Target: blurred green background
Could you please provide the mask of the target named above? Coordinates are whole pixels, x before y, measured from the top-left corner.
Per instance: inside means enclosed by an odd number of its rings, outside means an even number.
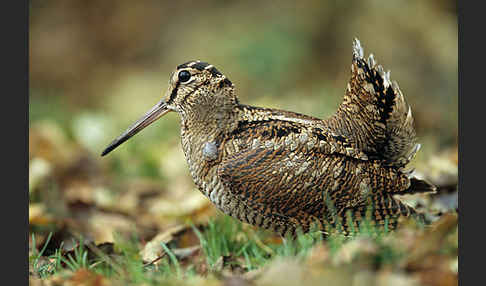
[[[359,37],[366,56],[371,52],[398,83],[413,111],[417,132],[423,147],[417,159],[420,163],[435,153],[457,148],[458,120],[458,36],[456,1],[409,1],[131,1],[127,0],[71,1],[52,1],[30,1],[30,39],[29,110],[30,204],[42,202],[43,208],[60,218],[76,205],[72,202],[96,203],[106,207],[113,195],[133,188],[137,182],[147,182],[158,192],[166,192],[171,199],[184,199],[186,195],[196,193],[180,148],[178,114],[172,113],[148,128],[106,157],[99,156],[104,147],[155,104],[165,94],[169,75],[177,65],[197,58],[212,64],[234,82],[241,103],[284,109],[325,118],[335,111],[342,98],[350,73],[353,37]],[[119,209],[136,211],[127,198],[126,206],[116,200]],[[76,197],[68,204],[60,203],[70,196]]]

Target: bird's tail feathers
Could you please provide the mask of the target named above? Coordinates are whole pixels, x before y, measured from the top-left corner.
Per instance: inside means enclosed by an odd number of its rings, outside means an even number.
[[[416,134],[413,125],[413,118],[411,108],[406,102],[397,82],[390,79],[390,71],[385,72],[382,66],[376,63],[374,56],[370,54],[366,60],[359,40],[354,38],[353,47],[352,74],[343,101],[335,115],[326,121],[333,132],[353,139],[361,150],[365,152],[370,158],[381,160],[387,165],[401,168],[405,166],[414,156],[421,146],[416,143]]]

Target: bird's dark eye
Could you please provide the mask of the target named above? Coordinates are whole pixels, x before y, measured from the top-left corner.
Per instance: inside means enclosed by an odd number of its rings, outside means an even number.
[[[191,78],[191,74],[188,71],[184,70],[182,71],[180,71],[178,75],[178,78],[180,82],[186,82]]]

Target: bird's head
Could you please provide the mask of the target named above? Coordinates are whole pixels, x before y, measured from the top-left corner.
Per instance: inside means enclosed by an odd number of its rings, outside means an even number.
[[[233,85],[229,79],[221,73],[212,65],[205,62],[197,61],[191,61],[186,63],[179,65],[172,74],[169,81],[169,87],[166,96],[164,100],[169,109],[182,113],[187,112],[195,108],[199,110],[203,107],[209,106],[216,107],[215,103],[226,104],[237,103],[237,99],[234,95],[234,89]]]
[[[179,65],[171,75],[169,81],[169,86],[165,96],[141,118],[137,121],[118,137],[102,152],[102,156],[107,154],[146,127],[170,111],[175,111],[180,114],[183,120],[187,119],[204,121],[205,120],[214,120],[220,117],[226,110],[230,110],[233,106],[239,104],[234,92],[234,87],[230,80],[228,79],[213,66],[205,62],[197,61],[190,61],[183,64]]]

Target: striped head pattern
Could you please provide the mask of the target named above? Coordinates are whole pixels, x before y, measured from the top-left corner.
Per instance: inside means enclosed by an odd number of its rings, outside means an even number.
[[[176,69],[169,78],[169,86],[165,100],[168,108],[178,112],[183,112],[192,107],[197,106],[203,106],[220,101],[224,101],[238,103],[234,93],[234,87],[231,81],[227,78],[212,65],[208,63],[197,60],[198,61],[190,61],[180,65]]]

